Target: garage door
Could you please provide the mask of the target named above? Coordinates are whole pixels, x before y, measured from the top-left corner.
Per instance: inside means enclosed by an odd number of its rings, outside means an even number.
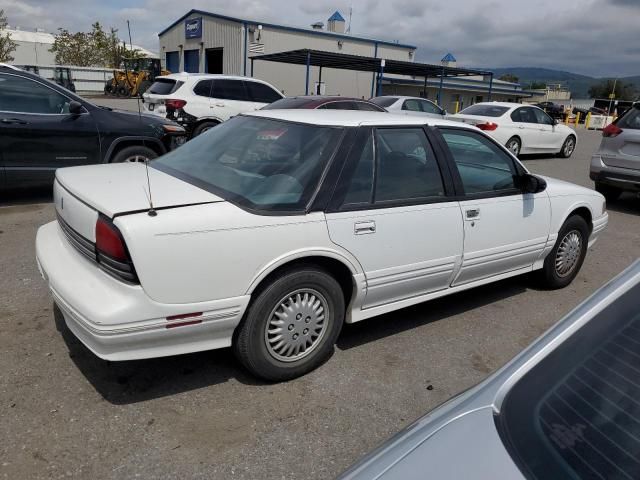
[[[184,50],[184,71],[191,73],[199,73],[199,50]]]
[[[166,52],[166,56],[165,61],[166,69],[173,73],[178,73],[180,68],[179,61],[179,52],[175,51],[171,52]]]

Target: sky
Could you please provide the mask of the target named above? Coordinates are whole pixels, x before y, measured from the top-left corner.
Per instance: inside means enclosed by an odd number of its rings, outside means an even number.
[[[456,56],[459,66],[488,68],[501,67],[540,67],[564,70],[587,75],[610,77],[640,75],[640,0],[306,0],[82,0],[0,0],[0,9],[4,9],[10,25],[28,29],[42,28],[54,34],[60,26],[73,31],[88,30],[94,21],[119,29],[121,38],[126,38],[126,19],[131,20],[133,43],[158,52],[157,33],[193,8],[247,19],[305,27],[317,21],[324,21],[338,9],[346,19],[352,6],[351,33],[358,35],[411,44],[418,47],[416,60],[436,64],[449,51]]]

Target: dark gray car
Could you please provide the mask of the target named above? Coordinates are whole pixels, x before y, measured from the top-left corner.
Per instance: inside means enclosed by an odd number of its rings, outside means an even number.
[[[624,191],[640,192],[640,103],[636,103],[631,109],[616,122],[604,128],[602,141],[599,149],[592,157],[590,171],[590,177],[595,183],[596,190],[605,196],[609,200],[615,200]]]
[[[508,364],[483,382],[439,407],[404,430],[343,474],[342,479],[403,479],[469,480],[474,479],[640,479],[640,347],[640,260],[598,291],[549,330]]]

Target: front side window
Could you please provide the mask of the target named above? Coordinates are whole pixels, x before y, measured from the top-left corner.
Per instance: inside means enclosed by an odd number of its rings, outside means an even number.
[[[550,116],[542,110],[537,108],[533,108],[535,109],[532,109],[536,117],[537,122],[538,124],[549,125],[554,125],[554,122]]]
[[[509,192],[516,188],[515,181],[517,173],[512,159],[499,147],[490,140],[478,133],[472,131],[448,129],[440,129],[441,133],[452,155],[460,176],[466,194],[471,195]]]
[[[392,105],[397,102],[398,98],[396,97],[378,97],[374,98],[370,99],[371,102],[384,108],[390,107]]]
[[[264,103],[268,104],[282,99],[281,95],[270,87],[264,84],[258,82],[247,81],[245,84],[248,90],[249,94],[251,98],[254,102]]]
[[[372,204],[383,206],[391,202],[405,202],[414,203],[421,200],[429,201],[446,196],[442,177],[434,154],[423,130],[418,128],[381,128],[376,130],[368,140],[359,156],[354,170],[349,180],[345,198],[342,202],[344,206],[360,204],[360,206]]]
[[[0,111],[33,114],[67,114],[69,111],[69,99],[48,87],[44,85],[27,78],[13,75],[0,74]]]
[[[214,98],[226,100],[247,101],[251,101],[245,88],[245,82],[238,80],[224,80],[214,80],[211,96]]]
[[[318,109],[341,110],[357,110],[355,103],[351,101],[333,101],[335,102],[330,102],[323,105],[318,108]]]
[[[385,110],[377,105],[368,103],[363,101],[358,101],[360,102],[354,102],[355,104],[356,109],[363,111],[369,111],[384,112]]]
[[[304,209],[317,187],[322,174],[340,141],[343,129],[285,122],[269,119],[238,116],[220,125],[206,134],[199,136],[153,162],[152,166],[229,200],[255,209],[268,210],[298,211]]]
[[[443,114],[440,108],[434,104],[430,102],[424,100],[420,102],[422,107],[422,110],[427,113],[439,114]]]

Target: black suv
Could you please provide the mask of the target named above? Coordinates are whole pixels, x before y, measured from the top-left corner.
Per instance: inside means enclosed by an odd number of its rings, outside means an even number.
[[[49,185],[53,183],[55,168],[96,163],[142,161],[162,155],[184,141],[185,130],[178,125],[162,118],[131,112],[119,111],[93,105],[66,89],[37,75],[6,65],[0,65],[0,189]]]

